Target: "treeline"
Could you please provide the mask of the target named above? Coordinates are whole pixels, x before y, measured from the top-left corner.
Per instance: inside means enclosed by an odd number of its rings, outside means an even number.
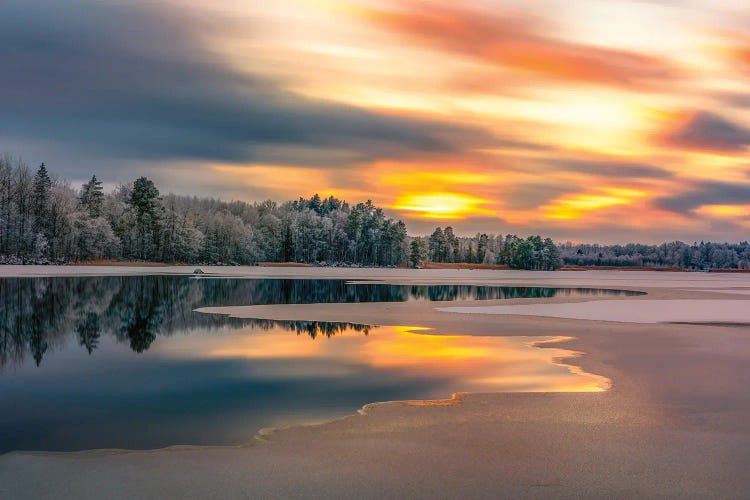
[[[592,266],[631,266],[664,267],[694,270],[723,269],[750,269],[750,245],[747,241],[738,243],[724,243],[702,242],[689,245],[680,241],[676,241],[657,245],[630,244],[622,245],[607,245],[563,243],[560,247],[563,262],[569,265]]]
[[[225,265],[247,265],[259,262],[289,262],[375,266],[404,266],[421,267],[425,262],[495,264],[506,265],[513,269],[554,270],[564,265],[670,267],[684,269],[750,269],[750,246],[746,241],[736,244],[703,242],[690,245],[679,241],[657,245],[556,244],[548,238],[478,233],[472,237],[457,236],[452,227],[438,228],[428,237],[408,237],[405,223],[387,217],[383,210],[369,201],[352,206],[334,197],[324,199],[317,195],[280,204],[270,200],[259,203],[227,202],[215,199],[173,195],[162,196],[154,183],[144,176],[106,193],[95,175],[79,190],[48,172],[44,163],[34,172],[22,161],[6,156],[0,158],[0,264],[65,263],[107,259]]]
[[[473,237],[463,237],[455,235],[452,227],[443,228],[439,227],[427,238],[415,238],[410,244],[410,262],[413,267],[419,267],[427,261],[441,263],[469,263],[506,265],[513,269],[544,270],[558,270],[562,264],[560,252],[555,243],[549,238],[543,239],[539,236],[523,238],[511,234],[506,236],[482,233],[478,233]]]
[[[395,266],[407,262],[406,224],[386,217],[383,210],[369,201],[352,206],[335,198],[322,199],[318,196],[280,204],[269,200],[261,203],[227,202],[213,199],[173,195],[162,196],[153,182],[144,176],[107,194],[95,175],[79,191],[49,173],[43,163],[35,173],[21,161],[6,156],[0,159],[0,263],[61,263],[105,259],[113,259],[212,264],[252,264],[260,261],[353,264],[358,265]]]

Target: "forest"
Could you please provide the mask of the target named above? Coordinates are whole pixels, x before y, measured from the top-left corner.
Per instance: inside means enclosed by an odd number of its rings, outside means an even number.
[[[120,185],[112,193],[105,193],[101,181],[94,176],[78,190],[51,175],[43,163],[34,174],[23,162],[6,157],[0,159],[0,262],[21,264],[79,262],[104,259],[182,263],[245,265],[264,262],[340,263],[379,266],[397,266],[406,262],[407,236],[405,223],[386,217],[383,210],[369,201],[352,206],[333,197],[323,199],[318,196],[280,204],[269,200],[259,203],[232,202],[170,194],[163,196],[151,180],[141,176],[132,183]]]
[[[293,262],[319,265],[398,266],[423,267],[427,262],[450,263],[499,264],[515,269],[554,270],[564,265],[665,267],[696,270],[750,268],[750,247],[749,243],[671,242],[658,245],[611,245],[556,243],[549,238],[479,233],[472,237],[458,236],[452,227],[439,227],[429,236],[409,236],[404,222],[390,218],[370,200],[352,205],[333,197],[323,198],[318,195],[282,203],[270,200],[252,203],[172,194],[162,195],[154,182],[144,176],[105,193],[102,183],[95,175],[78,190],[48,171],[44,163],[34,171],[21,160],[7,155],[0,157],[0,264],[63,264],[104,260],[145,261],[188,264],[251,265],[261,262]]]
[[[747,241],[736,243],[697,242],[690,244],[678,241],[654,245],[648,245],[631,243],[624,245],[575,244],[569,242],[559,245],[564,264],[586,266],[632,266],[659,267],[694,270],[727,269],[750,269],[750,245]]]
[[[543,239],[539,236],[531,236],[525,239],[511,234],[505,236],[492,234],[478,233],[473,237],[456,236],[452,227],[438,227],[428,238],[413,238],[410,245],[410,262],[413,267],[419,267],[426,262],[492,264],[506,265],[512,269],[543,270],[554,270],[561,267],[562,262],[558,246],[549,238]]]

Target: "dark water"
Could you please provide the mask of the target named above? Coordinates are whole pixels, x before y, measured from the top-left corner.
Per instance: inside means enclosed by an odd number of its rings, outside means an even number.
[[[384,400],[446,397],[456,390],[539,390],[578,384],[588,391],[601,381],[576,379],[565,368],[551,364],[551,355],[518,340],[484,337],[439,338],[391,327],[297,321],[243,320],[193,312],[198,307],[235,305],[424,300],[470,300],[635,293],[611,290],[532,288],[527,287],[351,285],[339,280],[269,280],[215,279],[167,276],[0,279],[0,452],[21,449],[48,450],[75,450],[97,448],[153,448],[177,444],[238,444],[248,441],[260,427],[320,420],[351,413],[365,403]],[[494,376],[507,371],[499,359],[511,352],[529,359],[528,375],[513,378]]]

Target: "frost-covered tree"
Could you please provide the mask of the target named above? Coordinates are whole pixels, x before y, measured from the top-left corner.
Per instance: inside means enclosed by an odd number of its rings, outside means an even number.
[[[102,184],[94,174],[91,179],[83,185],[80,196],[81,204],[91,218],[95,218],[100,216],[102,212],[102,208],[104,200],[104,194]]]
[[[427,260],[428,256],[428,248],[426,242],[421,238],[414,238],[411,242],[410,246],[409,263],[412,268],[421,268]]]
[[[116,258],[188,263],[222,264],[251,264],[261,261],[283,261],[355,265],[396,266],[413,264],[414,247],[404,222],[388,218],[383,210],[369,201],[351,206],[343,200],[316,195],[284,203],[269,201],[253,203],[173,195],[162,196],[154,182],[144,177],[105,193],[100,180],[95,175],[78,190],[50,174],[44,164],[34,174],[22,160],[6,155],[0,158],[0,263],[72,262]],[[416,246],[424,246],[430,260],[439,262],[496,263],[524,269],[555,269],[562,265],[655,266],[693,269],[750,268],[750,247],[749,243],[673,242],[657,245],[639,245],[555,244],[551,239],[534,236],[527,238],[480,233],[470,237],[456,235],[452,227],[438,228]]]
[[[145,177],[140,177],[134,183],[130,193],[129,204],[135,216],[134,221],[137,240],[136,251],[136,257],[144,260],[158,257],[161,216],[161,209],[158,190],[153,182]]]

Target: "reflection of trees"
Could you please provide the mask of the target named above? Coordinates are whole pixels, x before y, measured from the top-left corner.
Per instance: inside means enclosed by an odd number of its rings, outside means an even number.
[[[138,353],[142,353],[149,348],[151,344],[156,338],[162,323],[163,313],[161,305],[165,300],[165,295],[168,299],[175,294],[168,292],[163,285],[163,280],[138,279],[132,286],[123,287],[113,300],[113,307],[116,311],[120,326],[116,334],[119,339],[128,341],[132,350]]]
[[[621,292],[586,289],[557,289],[534,287],[503,287],[456,285],[416,285],[412,286],[373,284],[347,285],[343,280],[261,280],[196,278],[180,276],[132,276],[116,277],[0,278],[0,366],[20,363],[29,355],[39,364],[46,353],[63,343],[69,335],[77,336],[78,343],[91,354],[97,348],[103,335],[108,335],[128,344],[138,353],[146,351],[158,336],[193,330],[197,328],[208,329],[228,326],[236,328],[248,325],[264,329],[281,328],[311,337],[339,335],[346,330],[368,333],[368,326],[330,322],[247,320],[193,312],[198,307],[213,306],[349,302],[392,302],[413,299],[446,301],[455,300],[549,297],[557,295],[608,294]]]
[[[98,345],[100,334],[100,326],[99,317],[96,313],[88,312],[77,325],[76,330],[78,334],[79,344],[87,350],[90,355]]]
[[[344,333],[346,331],[352,331],[364,333],[364,335],[368,335],[372,326],[354,323],[336,322],[303,321],[281,320],[250,319],[242,319],[243,324],[264,330],[269,330],[280,328],[294,332],[298,335],[305,334],[314,339],[320,336],[330,337]]]
[[[133,276],[135,277],[27,278],[0,279],[0,366],[20,363],[29,355],[40,365],[46,352],[63,343],[68,335],[76,335],[79,344],[91,354],[98,346],[103,335],[109,335],[129,344],[132,350],[139,353],[146,351],[159,335],[167,335],[199,328],[208,329],[227,326],[238,328],[249,324],[262,329],[281,328],[311,337],[336,335],[348,330],[367,333],[370,327],[345,323],[293,321],[247,320],[193,312],[198,307],[214,305],[364,301],[371,290],[358,290],[353,293],[340,281],[242,280],[194,279],[187,277],[161,276]],[[387,300],[402,300],[397,289],[377,292],[377,298]]]
[[[580,288],[519,287],[501,286],[448,285],[414,285],[409,288],[408,295],[413,298],[434,301],[481,300],[489,300],[527,298],[548,298],[559,296],[618,295],[636,295],[642,293],[618,290]]]

